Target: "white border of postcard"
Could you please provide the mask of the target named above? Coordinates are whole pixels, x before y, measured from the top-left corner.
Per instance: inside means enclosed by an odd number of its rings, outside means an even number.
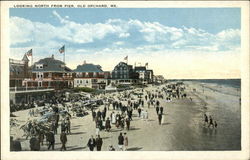
[[[118,160],[123,159],[128,159],[133,160],[138,159],[152,159],[156,160],[161,159],[205,159],[215,159],[219,160],[230,159],[234,160],[239,159],[250,159],[249,150],[249,98],[250,100],[249,91],[249,24],[249,1],[208,1],[204,2],[198,1],[188,1],[190,2],[179,1],[175,2],[171,1],[1,1],[1,159],[6,160],[18,159],[21,160],[29,160],[34,159],[38,160],[47,159],[68,159],[93,159],[91,160],[100,159],[104,160],[107,159],[114,159]],[[85,5],[92,4],[96,5],[105,4],[110,5],[114,4],[119,8],[170,8],[174,7],[183,8],[189,8],[228,7],[237,7],[241,8],[241,46],[242,50],[241,59],[241,83],[242,95],[241,120],[242,130],[241,141],[242,147],[241,151],[144,151],[122,152],[91,152],[85,151],[63,152],[10,152],[9,149],[10,142],[9,137],[9,73],[9,34],[8,36],[9,9],[16,5],[29,5],[32,4],[44,4],[49,5],[53,4],[66,5],[64,4]]]

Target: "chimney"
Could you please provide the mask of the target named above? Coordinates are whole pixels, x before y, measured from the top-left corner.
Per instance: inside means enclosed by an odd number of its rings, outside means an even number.
[[[84,60],[83,64],[86,64],[86,60]]]
[[[54,59],[54,54],[52,54],[52,59]]]

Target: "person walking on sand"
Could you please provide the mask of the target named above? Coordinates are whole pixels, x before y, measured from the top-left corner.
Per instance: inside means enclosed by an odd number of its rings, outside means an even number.
[[[67,137],[67,133],[66,135],[65,131],[63,131],[60,136],[60,138],[62,145],[61,150],[60,148],[61,151],[64,150],[66,151],[66,147]]]
[[[165,118],[164,114],[160,114],[162,115],[161,121],[161,125],[165,124],[164,123],[164,116]]]
[[[34,135],[32,135],[32,138],[30,140],[30,147],[31,151],[39,151],[40,149],[40,143],[38,138]]]
[[[147,122],[148,120],[148,114],[147,109],[144,114],[145,117],[144,117]]]
[[[161,125],[162,117],[163,116],[159,113],[158,115],[159,125]]]
[[[48,150],[50,150],[51,146],[53,151],[54,150],[55,140],[55,136],[52,130],[47,134],[48,138],[47,136],[49,144],[48,146]]]
[[[61,125],[61,132],[67,131],[66,130],[66,125],[65,120],[62,120]]]
[[[115,111],[113,111],[110,116],[111,118],[111,123],[114,124],[116,123],[116,116],[114,112]]]
[[[97,121],[96,126],[96,136],[99,135],[100,129],[100,124],[99,123],[101,122]]]
[[[108,117],[105,123],[105,127],[107,132],[109,132],[111,128],[111,123]]]
[[[126,127],[128,131],[130,128],[130,122],[129,118],[126,118]]]
[[[214,121],[214,127],[217,128],[217,123],[218,122]]]
[[[163,114],[163,107],[161,105],[160,110],[160,114]]]
[[[92,111],[92,118],[94,122],[96,117],[96,112],[94,111]]]
[[[208,118],[206,114],[204,114],[204,125],[207,124],[208,124]]]
[[[67,134],[71,134],[71,123],[69,117],[67,117],[66,120],[65,124],[66,128],[66,130]]]
[[[139,106],[138,110],[139,118],[141,117],[141,108]]]
[[[96,139],[96,145],[97,151],[101,151],[101,149],[103,142],[101,137],[100,136],[99,134]]]
[[[93,139],[93,135],[91,135],[91,137],[88,142],[87,145],[88,146],[90,151],[93,151],[96,144],[96,142],[94,138]]]
[[[148,103],[148,108],[150,108],[150,100],[148,100],[147,105]]]
[[[156,104],[158,108],[160,104],[160,103],[157,99]]]
[[[120,151],[123,151],[124,140],[124,136],[123,138],[122,134],[121,132],[118,138],[118,147]]]
[[[128,145],[128,138],[125,132],[124,134],[124,143],[125,151],[127,151]]]
[[[208,126],[209,128],[212,124],[213,129],[214,127],[213,120],[211,116],[209,116],[209,126]]]
[[[156,112],[158,116],[159,110],[159,106],[156,106]]]
[[[10,151],[22,151],[22,149],[20,141],[18,139],[16,140],[13,139],[13,136],[11,136],[10,139]]]

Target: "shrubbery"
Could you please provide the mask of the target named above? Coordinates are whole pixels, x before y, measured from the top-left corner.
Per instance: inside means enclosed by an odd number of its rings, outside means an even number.
[[[128,86],[124,85],[118,85],[117,88],[128,88]]]
[[[77,92],[95,92],[96,90],[96,89],[85,87],[78,87],[74,88],[74,91]]]
[[[145,84],[134,84],[133,86],[136,88],[144,88],[148,86]]]

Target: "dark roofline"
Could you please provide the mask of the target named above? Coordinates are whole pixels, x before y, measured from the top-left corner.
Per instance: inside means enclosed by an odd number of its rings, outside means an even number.
[[[77,69],[71,70],[74,72],[87,73],[87,72],[90,73],[100,73],[105,72],[101,69],[103,68],[98,64],[96,65],[92,63],[85,63],[85,64],[79,65],[75,68]],[[90,66],[95,67],[97,68],[94,68],[95,69],[99,71],[96,71],[88,71],[88,70],[89,68],[91,70],[92,68],[91,69],[89,67],[87,70],[82,70],[84,69],[80,67],[84,67],[84,65],[86,65],[86,67]]]

